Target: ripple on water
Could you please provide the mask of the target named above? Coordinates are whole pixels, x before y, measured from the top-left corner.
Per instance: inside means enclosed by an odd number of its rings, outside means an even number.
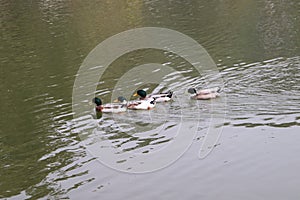
[[[258,63],[242,65],[233,67],[235,70],[226,69],[221,72],[226,84],[226,89],[228,109],[228,117],[233,120],[232,124],[236,126],[243,126],[247,127],[258,126],[267,126],[280,127],[299,126],[299,123],[295,120],[300,114],[300,108],[298,103],[300,99],[300,72],[300,57],[286,58],[279,58],[273,59]],[[238,116],[247,116],[242,121]]]
[[[111,145],[118,149],[118,153],[124,153],[128,152],[140,154],[145,154],[157,151],[172,142],[176,136],[178,127],[180,122],[191,121],[198,125],[198,131],[202,133],[208,128],[210,119],[213,114],[220,115],[226,110],[227,114],[224,126],[243,127],[251,128],[260,126],[283,127],[299,126],[300,110],[297,103],[299,99],[299,72],[299,57],[292,58],[280,58],[258,63],[249,64],[243,63],[227,68],[221,72],[225,82],[225,87],[221,98],[210,101],[193,101],[187,98],[186,88],[194,86],[204,87],[205,77],[198,77],[189,76],[179,77],[176,73],[166,76],[165,82],[175,93],[174,102],[157,105],[156,109],[149,111],[128,111],[127,113],[110,115],[106,114],[100,119],[96,120],[89,116],[85,116],[71,121],[71,105],[59,99],[49,98],[48,94],[37,98],[49,100],[46,107],[51,107],[47,110],[51,113],[54,128],[58,134],[52,137],[53,144],[63,140],[69,140],[70,146],[58,145],[56,149],[40,157],[40,162],[46,162],[49,171],[54,171],[45,178],[45,182],[56,182],[53,187],[57,194],[63,194],[93,180],[84,169],[84,165],[89,163],[96,159],[93,155],[86,156],[82,141],[87,145],[92,145],[96,143],[101,147],[101,141],[110,141]],[[57,161],[61,156],[69,154],[68,163],[61,163]],[[45,104],[35,108],[35,112],[44,112]],[[128,160],[122,159],[116,162],[122,164]],[[99,92],[107,95],[108,88]],[[64,188],[60,188],[58,184],[68,184]],[[222,107],[224,99],[227,103],[226,108]],[[91,135],[90,130],[94,130]],[[66,181],[71,179],[76,181]],[[76,137],[79,132],[80,136]],[[55,171],[52,169],[60,169]]]

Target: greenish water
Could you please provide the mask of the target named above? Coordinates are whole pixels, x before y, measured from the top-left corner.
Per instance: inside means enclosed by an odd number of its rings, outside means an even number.
[[[299,24],[300,4],[295,0],[246,0],[238,1],[220,0],[191,2],[187,1],[78,1],[20,1],[0,0],[1,52],[0,101],[1,105],[0,134],[0,198],[17,199],[84,199],[215,199],[299,199],[300,138],[300,105],[300,28]],[[72,125],[72,91],[77,72],[84,59],[93,48],[107,38],[125,30],[148,26],[169,28],[183,33],[194,39],[206,49],[217,65],[224,82],[224,91],[221,99],[226,97],[226,116],[221,139],[211,155],[201,161],[197,157],[198,151],[208,126],[205,116],[209,114],[209,102],[200,105],[204,122],[191,147],[179,160],[169,167],[154,173],[135,175],[118,172],[103,165],[88,151],[86,144],[78,134],[79,130]],[[113,63],[98,91],[106,102],[110,100],[110,89],[121,74],[137,64],[154,62],[163,63],[169,62],[171,66],[181,66],[188,69],[188,64],[176,56],[159,51],[147,50],[131,53],[120,58]],[[113,128],[113,123],[109,117],[105,118],[101,126],[109,139],[122,150],[130,152],[136,150],[145,152],[161,148],[172,141],[173,135],[166,130],[159,135],[142,136],[138,134],[121,134]],[[200,84],[205,77],[195,81],[192,72],[186,76],[187,82]],[[180,79],[174,87],[185,89]],[[190,117],[195,115],[192,109],[185,114]],[[194,104],[187,99],[183,105]],[[140,118],[131,112],[132,119]]]

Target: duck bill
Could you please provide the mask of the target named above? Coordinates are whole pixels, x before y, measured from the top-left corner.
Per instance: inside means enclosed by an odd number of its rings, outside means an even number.
[[[137,94],[136,92],[133,96],[135,97],[139,95]]]
[[[118,99],[115,99],[113,102],[117,103],[118,101],[119,103]]]

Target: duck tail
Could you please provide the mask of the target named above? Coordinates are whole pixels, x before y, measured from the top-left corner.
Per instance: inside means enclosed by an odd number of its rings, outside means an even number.
[[[218,88],[217,91],[218,93],[221,92],[221,87],[216,87]]]
[[[167,95],[167,97],[172,98],[173,94],[172,90],[171,92],[170,90]]]

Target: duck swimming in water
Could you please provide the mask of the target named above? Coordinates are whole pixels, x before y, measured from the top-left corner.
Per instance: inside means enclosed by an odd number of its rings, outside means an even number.
[[[128,109],[137,110],[149,110],[155,107],[156,103],[155,99],[151,98],[150,99],[138,100],[130,101],[127,106]]]
[[[173,95],[173,93],[174,92],[170,91],[166,93],[151,94],[147,95],[146,91],[142,90],[138,90],[134,95],[135,96],[140,96],[140,100],[143,100],[149,98],[154,98],[156,102],[166,102],[171,100]]]
[[[117,100],[113,101],[117,103],[113,103],[103,104],[101,99],[97,97],[93,98],[93,103],[97,104],[96,105],[95,110],[97,111],[95,112],[110,113],[116,113],[125,112],[127,109],[127,101],[124,97],[120,96]]]
[[[192,99],[201,100],[207,100],[216,98],[221,95],[220,94],[221,88],[219,87],[215,87],[213,88],[205,89],[197,91],[195,88],[189,88],[188,90],[188,94],[189,92],[192,96],[191,97]]]
[[[140,98],[139,99],[128,102],[127,107],[128,109],[137,110],[149,110],[155,107],[156,103],[156,100],[154,98],[150,97],[149,98],[144,90],[139,90],[132,96],[140,96]]]

